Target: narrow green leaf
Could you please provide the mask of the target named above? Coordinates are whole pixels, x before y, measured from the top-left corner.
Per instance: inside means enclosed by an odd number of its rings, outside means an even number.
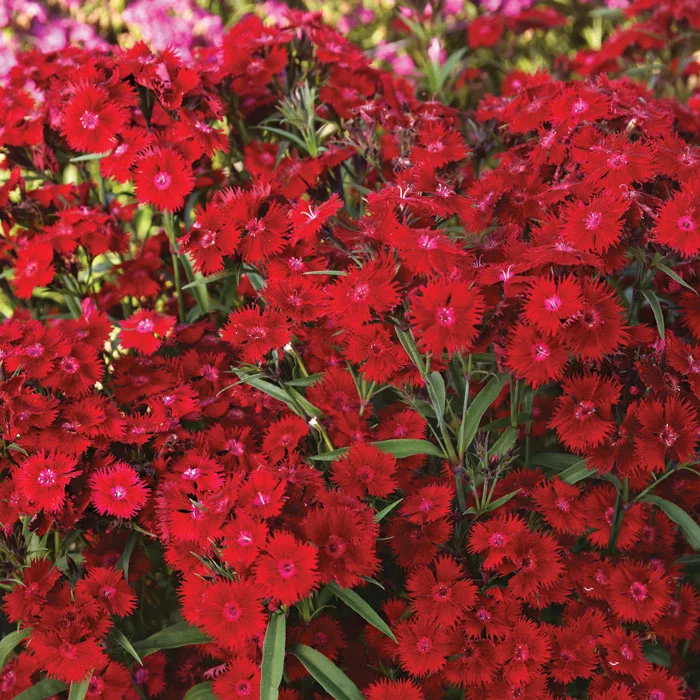
[[[113,631],[113,636],[116,642],[138,663],[143,667],[143,662],[130,641],[120,630],[115,628]]]
[[[430,455],[444,458],[442,451],[435,445],[427,440],[419,439],[393,439],[371,443],[375,446],[393,455],[398,458],[402,458],[417,455]]]
[[[404,499],[400,498],[376,513],[374,517],[374,522],[380,522],[400,504]]]
[[[663,314],[658,297],[656,295],[652,290],[642,290],[642,294],[649,304],[654,315],[659,335],[663,339],[665,335],[665,323]]]
[[[125,579],[128,580],[129,565],[131,556],[135,547],[138,535],[135,531],[132,531],[128,538],[122,553],[117,564],[117,569],[123,570]]]
[[[286,639],[286,618],[284,612],[273,613],[270,618],[264,640],[261,673],[260,700],[277,700],[279,695],[279,687],[283,675]]]
[[[24,691],[15,697],[14,700],[44,700],[67,689],[66,685],[60,681],[47,678],[45,678]]]
[[[668,276],[674,280],[679,284],[692,292],[697,296],[700,296],[697,290],[690,284],[681,277],[675,272],[667,266],[661,263],[657,263],[653,266],[664,272]]]
[[[580,457],[566,453],[545,452],[539,453],[532,456],[530,461],[532,465],[546,467],[558,472],[577,464],[582,461]]]
[[[435,412],[438,423],[442,423],[444,417],[446,398],[446,389],[444,379],[440,372],[435,371],[430,373],[425,382],[434,412]]]
[[[507,380],[508,375],[498,375],[490,380],[469,405],[462,418],[458,436],[458,454],[462,456],[475,437],[482,419],[487,410],[500,393]]]
[[[302,644],[297,644],[290,648],[291,653],[296,656],[313,678],[336,700],[364,700],[362,694],[355,684],[348,678],[346,674],[325,656],[314,649]]]
[[[700,525],[684,510],[676,504],[655,495],[648,495],[642,500],[655,504],[674,522],[678,525],[692,548],[697,551],[700,551]]]
[[[358,594],[354,590],[346,588],[342,588],[332,581],[328,586],[334,595],[345,603],[371,625],[391,639],[396,643],[396,638],[387,624],[371,606]]]
[[[593,476],[597,473],[597,469],[589,469],[584,459],[579,461],[555,475],[561,480],[572,485],[584,480],[589,477]]]
[[[520,492],[520,488],[514,491],[503,496],[488,504],[486,508],[485,507],[485,512],[491,512],[496,510],[516,496]]]
[[[111,151],[106,152],[87,154],[79,156],[74,157],[69,160],[70,163],[88,162],[102,159],[109,155],[110,155]]]
[[[500,456],[504,454],[513,447],[518,436],[518,428],[508,427],[489,450],[489,457]]]
[[[133,644],[133,648],[142,659],[151,654],[160,650],[178,648],[191,645],[196,645],[210,643],[210,638],[198,629],[191,626],[186,622],[182,621],[157,632],[146,639]]]
[[[70,687],[68,700],[84,700],[88,691],[91,677],[92,677],[92,672],[89,677],[83,681],[78,683],[76,682],[70,684]]]
[[[211,682],[204,682],[194,686],[188,690],[183,699],[184,700],[216,700],[216,696],[213,694]]]
[[[238,375],[242,382],[284,403],[294,412],[299,414],[299,410],[294,405],[288,394],[280,387],[262,378],[258,375],[251,375],[242,370],[233,370]]]
[[[308,458],[312,460],[312,461],[327,462],[333,461],[341,457],[346,453],[348,448],[338,448],[338,449],[317,455],[312,455]]]
[[[426,372],[426,368],[421,354],[418,348],[415,340],[410,329],[406,332],[396,327],[396,333],[399,340],[414,366],[418,369],[421,376],[425,376]]]
[[[3,669],[8,658],[18,644],[23,640],[27,638],[31,635],[31,630],[27,628],[10,633],[0,641],[0,672]]]

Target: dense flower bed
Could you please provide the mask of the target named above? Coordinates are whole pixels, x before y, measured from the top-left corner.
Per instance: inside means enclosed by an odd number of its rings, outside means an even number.
[[[522,3],[516,14],[495,7],[461,34],[471,46],[446,56],[417,16],[400,18],[428,52],[423,72],[411,79],[377,67],[364,52],[313,14],[293,12],[276,25],[248,15],[226,32],[222,44],[183,55],[172,49],[69,46],[57,53],[19,52],[0,92],[3,183],[0,189],[0,309],[8,318],[0,327],[0,559],[2,591],[0,700],[163,698],[509,699],[676,700],[696,698],[700,689],[700,553],[698,443],[700,424],[700,100],[694,95],[697,2],[635,3],[639,23],[623,27],[596,52],[573,54],[552,72],[511,71],[501,79],[487,71],[488,46],[555,16]],[[623,75],[645,50],[673,60],[647,84]]]

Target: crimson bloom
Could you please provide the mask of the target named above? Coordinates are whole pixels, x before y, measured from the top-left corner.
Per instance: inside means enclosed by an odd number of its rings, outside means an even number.
[[[670,586],[668,580],[661,571],[652,567],[634,563],[621,563],[610,576],[610,603],[617,616],[622,620],[628,622],[642,622],[649,625],[660,619],[670,600]]]
[[[221,331],[221,338],[239,351],[242,361],[252,363],[262,360],[267,353],[276,348],[280,348],[292,339],[285,316],[281,313],[267,308],[262,311],[256,305],[234,311]]]
[[[72,150],[94,153],[103,153],[111,150],[116,142],[115,136],[125,122],[124,111],[109,95],[105,89],[94,85],[85,84],[77,87],[63,110],[61,128]]]
[[[261,594],[290,606],[310,594],[318,584],[320,577],[317,568],[317,552],[313,546],[301,542],[289,532],[279,531],[272,535],[266,546],[265,551],[258,560],[255,566],[255,580]]]
[[[368,495],[382,497],[390,495],[397,488],[397,482],[393,475],[396,470],[396,459],[390,454],[370,444],[361,443],[352,447],[342,458],[334,462],[332,474],[333,481],[349,496],[355,498],[362,498]]]
[[[95,472],[90,479],[90,486],[92,493],[92,501],[99,513],[124,518],[132,518],[144,505],[148,497],[148,489],[145,483],[131,466],[123,462],[118,462],[113,465]]]
[[[172,330],[176,321],[174,317],[143,309],[133,314],[121,323],[120,344],[127,349],[133,348],[143,355],[152,355],[159,349],[163,342],[164,337]]]
[[[14,479],[26,499],[38,509],[50,512],[57,512],[65,502],[66,497],[65,488],[81,471],[74,469],[77,465],[76,460],[69,456],[58,453],[49,453],[42,451],[29,457],[19,464]]]
[[[138,199],[141,203],[150,204],[161,210],[172,211],[180,209],[184,203],[186,197],[192,190],[194,186],[194,178],[190,168],[179,153],[170,147],[159,147],[147,150],[135,163],[133,178]]]
[[[470,348],[477,333],[477,326],[481,320],[484,307],[483,297],[478,290],[466,283],[435,280],[420,288],[418,293],[413,299],[408,317],[417,336],[418,343],[424,350],[438,354],[465,351]]]

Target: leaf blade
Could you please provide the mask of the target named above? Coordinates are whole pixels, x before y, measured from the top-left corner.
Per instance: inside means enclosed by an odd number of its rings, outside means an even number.
[[[273,613],[270,618],[264,640],[261,673],[260,700],[277,700],[279,696],[279,686],[283,676],[286,639],[286,618],[284,613]]]
[[[700,551],[700,527],[687,512],[674,503],[658,496],[651,494],[644,497],[642,500],[655,504],[674,522],[678,525],[692,548],[696,551]]]
[[[393,633],[387,624],[379,615],[361,596],[351,589],[338,586],[334,581],[326,585],[335,596],[344,602],[367,622],[395,642],[397,641]]]
[[[299,660],[313,678],[336,700],[364,700],[363,695],[357,687],[347,676],[344,672],[326,657],[316,650],[302,644],[296,644],[289,650]]]

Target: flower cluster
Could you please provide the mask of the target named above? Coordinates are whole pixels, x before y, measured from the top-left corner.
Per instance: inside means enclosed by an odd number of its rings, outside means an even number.
[[[358,47],[314,14],[291,11],[277,24],[249,15],[226,31],[221,46],[184,58],[171,48],[66,48],[58,53],[20,52],[1,89],[0,306],[0,569],[2,573],[0,700],[22,697],[147,698],[407,699],[690,700],[700,692],[700,531],[700,204],[700,113],[691,75],[678,68],[678,99],[599,67],[594,78],[513,71],[471,111],[424,94],[421,84],[376,67]],[[696,22],[683,3],[638,4],[664,43],[675,44]],[[521,16],[507,2],[500,21]],[[445,86],[438,55],[432,78]]]

